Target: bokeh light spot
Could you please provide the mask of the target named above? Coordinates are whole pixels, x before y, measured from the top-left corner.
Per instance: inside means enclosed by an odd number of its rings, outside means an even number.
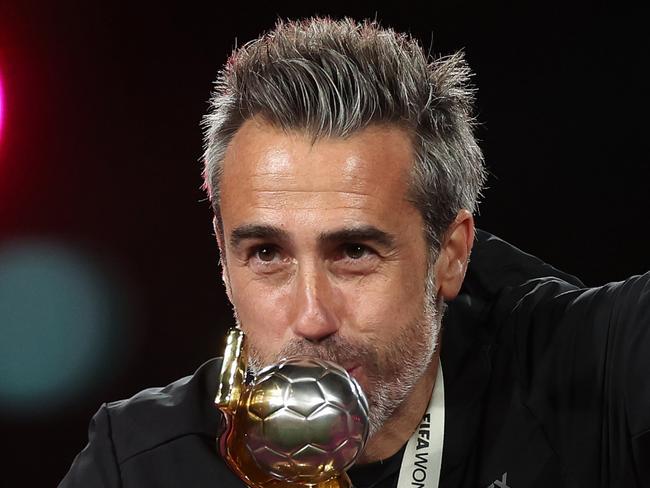
[[[50,412],[68,404],[103,377],[112,354],[117,346],[115,338],[122,325],[117,313],[119,306],[110,282],[95,263],[88,257],[59,244],[36,242],[21,242],[0,248],[0,365],[0,409],[16,413],[38,414]]]
[[[4,117],[4,98],[3,83],[2,74],[0,71],[0,142],[2,141],[2,137]]]

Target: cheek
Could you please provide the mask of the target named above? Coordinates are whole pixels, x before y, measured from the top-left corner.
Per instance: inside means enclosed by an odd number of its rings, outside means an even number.
[[[256,281],[239,282],[233,278],[231,285],[232,290],[233,304],[242,328],[247,336],[247,340],[251,341],[258,350],[269,354],[279,350],[285,341],[288,331],[287,306],[287,294],[285,289],[272,289]]]
[[[393,338],[400,335],[400,331],[422,315],[424,299],[424,278],[418,280],[417,273],[410,273],[402,272],[403,267],[391,276],[383,276],[379,279],[370,280],[344,292],[350,314],[354,317],[353,321],[358,332],[372,338],[382,344],[390,343]]]

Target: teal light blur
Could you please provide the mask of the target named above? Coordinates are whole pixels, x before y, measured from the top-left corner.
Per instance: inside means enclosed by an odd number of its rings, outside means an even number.
[[[50,413],[68,405],[99,382],[105,381],[111,369],[116,350],[116,338],[123,325],[115,288],[100,267],[87,256],[61,244],[41,242],[17,242],[0,247],[0,410],[21,415],[36,415]]]

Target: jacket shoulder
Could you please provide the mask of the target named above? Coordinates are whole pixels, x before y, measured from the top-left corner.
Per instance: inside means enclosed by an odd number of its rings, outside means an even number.
[[[150,450],[158,446],[187,435],[202,435],[214,437],[220,430],[221,416],[214,404],[218,377],[221,365],[221,357],[206,362],[192,375],[180,379],[164,387],[146,389],[127,399],[108,403],[105,407],[117,459],[120,464],[142,452]]]

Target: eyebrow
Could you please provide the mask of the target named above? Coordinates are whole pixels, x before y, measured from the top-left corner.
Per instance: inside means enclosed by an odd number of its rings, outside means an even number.
[[[275,226],[255,224],[248,224],[239,227],[233,230],[230,237],[230,243],[231,247],[238,247],[242,241],[249,239],[271,239],[283,241],[291,240],[287,232]]]
[[[362,226],[345,228],[329,232],[321,233],[318,238],[319,242],[324,243],[337,243],[342,242],[369,241],[374,242],[387,248],[393,247],[396,239],[395,236],[370,225],[364,225]]]
[[[387,248],[392,248],[395,244],[396,237],[371,225],[363,225],[343,228],[332,231],[319,233],[318,240],[320,244],[328,244],[346,242],[364,241],[366,242],[371,241]],[[230,237],[230,246],[236,248],[245,240],[250,239],[270,239],[278,241],[291,241],[290,236],[286,231],[275,226],[259,224],[247,224],[233,230]]]

